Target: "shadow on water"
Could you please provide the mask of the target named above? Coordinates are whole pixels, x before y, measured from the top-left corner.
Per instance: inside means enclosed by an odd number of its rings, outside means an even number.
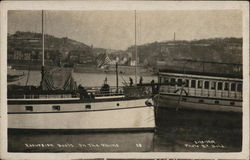
[[[80,131],[60,132],[45,131],[39,132],[31,130],[25,131],[8,130],[8,151],[11,152],[240,152],[242,144],[242,114],[212,112],[188,110],[182,110],[176,111],[173,109],[159,108],[156,118],[157,128],[155,132],[84,132]]]
[[[178,110],[160,107],[157,114],[157,131],[154,140],[154,151],[160,152],[164,151],[175,152],[234,152],[240,152],[242,147],[242,114],[236,113],[232,113],[212,112],[208,111],[186,110]]]

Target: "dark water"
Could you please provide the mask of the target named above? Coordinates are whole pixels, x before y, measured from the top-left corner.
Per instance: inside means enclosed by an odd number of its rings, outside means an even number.
[[[187,152],[191,151],[194,152],[237,152],[241,151],[242,141],[242,114],[234,113],[225,113],[204,111],[184,110],[180,110],[176,112],[175,110],[163,109],[159,109],[157,117],[158,127],[158,131],[155,136],[154,142],[155,146],[154,151]]]
[[[17,132],[9,131],[8,136],[8,151],[11,152],[240,152],[242,144],[242,115],[234,113],[223,113],[200,111],[183,110],[177,111],[159,107],[156,119],[157,124],[157,128],[155,132],[119,132],[99,133],[71,132],[65,133],[37,132],[30,131],[24,132]]]

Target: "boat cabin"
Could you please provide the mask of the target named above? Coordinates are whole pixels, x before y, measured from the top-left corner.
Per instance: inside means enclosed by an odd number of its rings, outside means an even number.
[[[162,85],[161,86],[159,91],[160,93],[169,94],[173,94],[180,95],[181,89],[185,92],[181,94],[185,96],[205,97],[220,98],[227,99],[231,99],[242,100],[242,76],[236,75],[227,75],[217,74],[193,72],[184,72],[186,73],[180,72],[167,70],[163,70],[159,72],[158,82]]]

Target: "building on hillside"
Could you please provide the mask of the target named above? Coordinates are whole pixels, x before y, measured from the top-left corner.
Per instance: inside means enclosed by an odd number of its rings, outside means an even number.
[[[29,48],[31,49],[11,48],[13,49],[8,49],[8,63],[13,64],[37,64],[41,63],[42,59],[42,53],[41,49],[35,49]],[[45,56],[44,56],[46,64],[48,65],[52,65],[56,64],[59,59],[61,59],[62,55],[59,51],[55,50],[45,50]]]
[[[136,66],[136,61],[135,60],[131,60],[130,62],[130,66]]]
[[[94,64],[95,62],[95,58],[92,54],[91,49],[86,48],[88,49],[83,50],[85,49],[74,50],[70,51],[68,55],[68,59],[70,63],[81,64]]]
[[[233,54],[242,54],[242,44],[240,43],[231,43],[224,48],[226,49],[228,53]]]
[[[16,34],[12,35],[8,35],[8,46],[7,53],[8,63],[11,64],[21,64],[23,65],[32,64],[36,65],[41,64],[42,58],[42,56],[41,37],[39,37],[39,34],[29,33],[22,33],[17,32]],[[45,57],[44,55],[45,61],[45,65],[52,65],[61,58],[62,54],[59,50],[45,46]]]

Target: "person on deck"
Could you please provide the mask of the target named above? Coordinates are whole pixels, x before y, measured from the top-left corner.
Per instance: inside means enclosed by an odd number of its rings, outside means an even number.
[[[130,76],[129,78],[130,84],[131,87],[133,84],[133,80]]]
[[[80,95],[80,98],[81,100],[84,99],[85,96],[85,98],[88,97],[88,94],[85,88],[80,84],[78,87],[78,91]]]
[[[110,87],[107,83],[107,76],[104,81],[104,83],[100,90],[100,92],[103,94],[111,92],[110,91]]]
[[[139,84],[142,85],[143,79],[143,78],[144,77],[140,76]]]
[[[155,88],[155,84],[154,80],[151,81],[152,92],[154,95],[156,91]]]
[[[107,84],[107,77],[105,77],[104,84]]]

